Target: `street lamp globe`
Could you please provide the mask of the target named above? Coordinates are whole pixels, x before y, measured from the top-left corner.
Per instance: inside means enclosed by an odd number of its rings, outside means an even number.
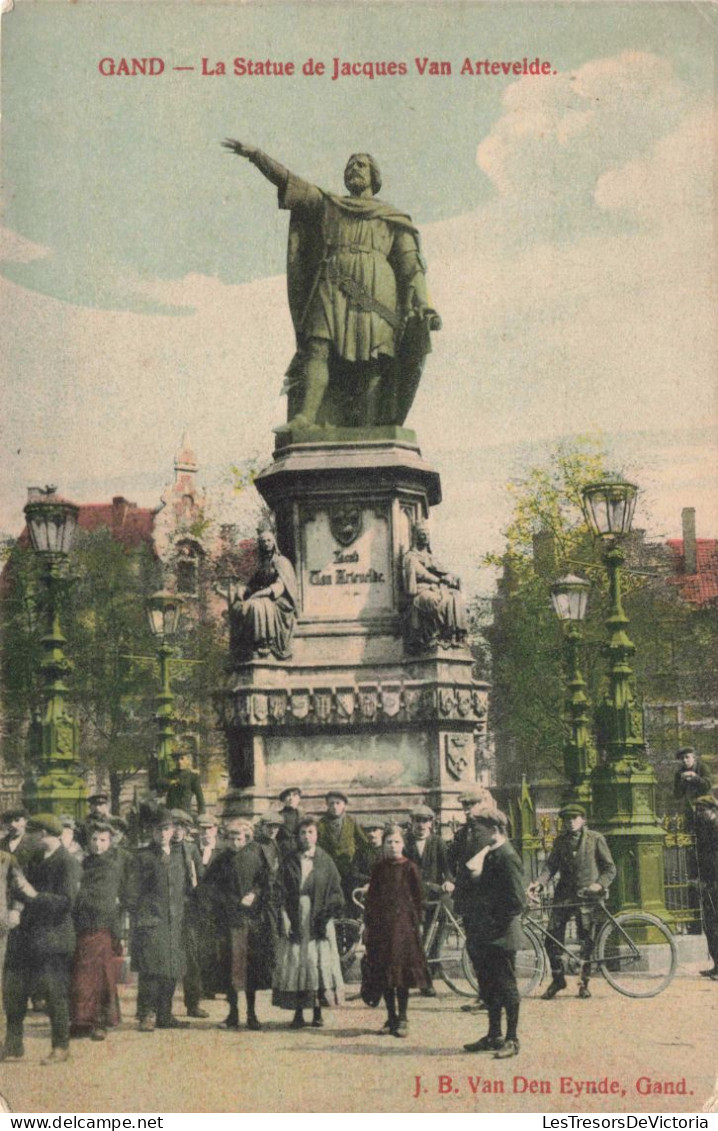
[[[51,554],[67,556],[71,548],[77,526],[79,507],[57,495],[55,487],[38,488],[34,487],[28,489],[28,501],[24,509],[29,533],[33,549],[37,554]]]
[[[185,602],[183,598],[165,589],[154,593],[147,601],[147,610],[150,628],[154,636],[162,640],[171,638],[176,634],[182,609]]]
[[[590,588],[590,582],[575,575],[567,575],[553,584],[550,591],[553,608],[559,620],[574,623],[582,622],[585,618],[587,609],[588,595]]]
[[[585,485],[582,491],[584,514],[595,536],[606,541],[614,541],[628,534],[631,529],[637,497],[638,489],[636,485],[619,479],[607,479]]]

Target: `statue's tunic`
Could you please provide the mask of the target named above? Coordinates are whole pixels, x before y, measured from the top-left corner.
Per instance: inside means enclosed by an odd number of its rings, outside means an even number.
[[[330,340],[339,356],[348,362],[365,362],[380,356],[393,357],[402,319],[397,307],[404,313],[410,306],[412,287],[420,298],[425,299],[423,268],[419,252],[418,235],[409,217],[375,198],[336,197],[291,174],[279,192],[279,206],[292,211],[288,252],[288,279],[290,306],[299,344],[311,338]]]

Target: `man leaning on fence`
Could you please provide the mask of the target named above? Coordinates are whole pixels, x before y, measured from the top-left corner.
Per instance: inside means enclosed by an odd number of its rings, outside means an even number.
[[[579,998],[589,998],[590,963],[598,924],[595,909],[590,902],[606,892],[616,875],[616,868],[605,838],[599,833],[589,829],[586,823],[586,811],[581,805],[571,804],[563,807],[558,814],[565,824],[538,878],[527,890],[530,897],[538,895],[553,876],[558,875],[545,947],[551,964],[552,981],[542,996],[548,1001],[567,986],[562,956],[562,947],[568,922],[575,917],[582,961],[582,966],[578,992]]]

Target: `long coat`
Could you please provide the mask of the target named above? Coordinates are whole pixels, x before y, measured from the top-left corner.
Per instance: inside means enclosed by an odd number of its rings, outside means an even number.
[[[603,835],[584,826],[576,848],[573,843],[571,833],[565,832],[558,836],[538,879],[543,885],[558,872],[559,878],[554,895],[554,903],[567,902],[576,902],[579,890],[597,882],[605,888],[609,887],[616,875],[616,867],[606,841]]]
[[[372,972],[372,978],[381,983],[383,989],[398,987],[425,987],[429,985],[429,975],[421,940],[422,886],[419,870],[414,862],[403,857],[397,860],[384,858],[373,868],[367,897],[365,919],[367,951],[367,965]]]
[[[183,976],[185,968],[185,952],[183,934],[185,907],[186,875],[182,854],[172,850],[167,855],[155,843],[139,848],[136,854],[128,901],[132,918],[132,967],[143,974],[175,981]]]
[[[265,845],[254,841],[237,851],[226,849],[219,853],[206,873],[200,890],[209,891],[215,926],[215,969],[211,977],[211,983],[216,992],[226,992],[229,988],[254,990],[271,988],[278,940],[277,908],[273,904],[273,878]],[[251,907],[244,906],[241,901],[249,894],[256,896]]]

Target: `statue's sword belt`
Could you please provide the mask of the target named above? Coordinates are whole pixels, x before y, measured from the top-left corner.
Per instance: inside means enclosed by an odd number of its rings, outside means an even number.
[[[350,277],[343,275],[334,259],[327,259],[325,263],[325,276],[328,282],[334,284],[363,311],[377,314],[385,320],[396,332],[402,328],[402,320],[397,313],[376,299],[368,290],[355,280]]]

